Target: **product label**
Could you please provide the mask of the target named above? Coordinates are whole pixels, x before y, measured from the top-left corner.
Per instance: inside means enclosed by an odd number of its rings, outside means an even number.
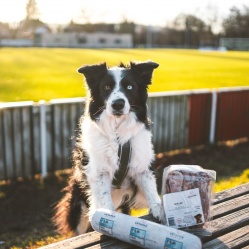
[[[177,228],[181,228],[195,225],[205,223],[203,212],[201,201],[200,197],[199,188],[194,188],[196,189],[192,189],[175,193],[171,193],[163,195],[163,199],[164,209],[166,216],[167,225],[171,227]]]
[[[166,238],[165,242],[164,249],[182,249],[183,243],[172,239],[170,238]]]
[[[101,218],[99,224],[99,229],[109,235],[112,235],[113,234],[112,230],[114,222],[114,221],[104,218]]]
[[[135,227],[131,227],[130,234],[130,239],[131,239],[133,243],[143,246],[145,245],[145,239],[146,231]]]

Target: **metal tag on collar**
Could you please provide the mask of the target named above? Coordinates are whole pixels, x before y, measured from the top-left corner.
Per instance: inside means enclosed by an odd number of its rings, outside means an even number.
[[[130,140],[123,145],[124,146],[119,145],[118,155],[119,157],[119,167],[114,176],[113,182],[112,183],[115,187],[120,188],[126,176],[128,171],[128,167],[130,160],[131,153],[131,149]]]

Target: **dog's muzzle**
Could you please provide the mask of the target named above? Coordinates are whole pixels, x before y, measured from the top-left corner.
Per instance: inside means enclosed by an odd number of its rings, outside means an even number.
[[[113,109],[113,113],[114,115],[118,115],[118,116],[123,114],[123,110],[125,105],[125,100],[123,99],[117,99],[113,101],[111,105],[112,109]]]

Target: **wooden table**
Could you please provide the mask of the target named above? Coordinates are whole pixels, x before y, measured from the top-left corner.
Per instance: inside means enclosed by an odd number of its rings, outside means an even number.
[[[205,237],[201,238],[203,245],[203,249],[225,249],[229,248],[244,249],[249,249],[249,183],[242,185],[235,188],[220,192],[215,194],[213,207],[212,236]],[[97,232],[92,232],[81,235],[59,242],[42,247],[44,249],[58,249],[81,248],[98,249],[103,248],[114,249],[138,249],[139,247],[108,237]],[[153,220],[152,216],[148,215],[141,218]]]

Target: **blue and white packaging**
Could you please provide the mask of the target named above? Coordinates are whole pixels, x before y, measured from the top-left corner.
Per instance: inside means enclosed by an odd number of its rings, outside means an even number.
[[[91,224],[94,230],[104,234],[112,237],[143,248],[158,249],[202,249],[202,244],[200,240],[197,236],[190,234],[186,232],[169,227],[145,220],[109,210],[105,209],[97,209],[94,213],[91,219]]]

